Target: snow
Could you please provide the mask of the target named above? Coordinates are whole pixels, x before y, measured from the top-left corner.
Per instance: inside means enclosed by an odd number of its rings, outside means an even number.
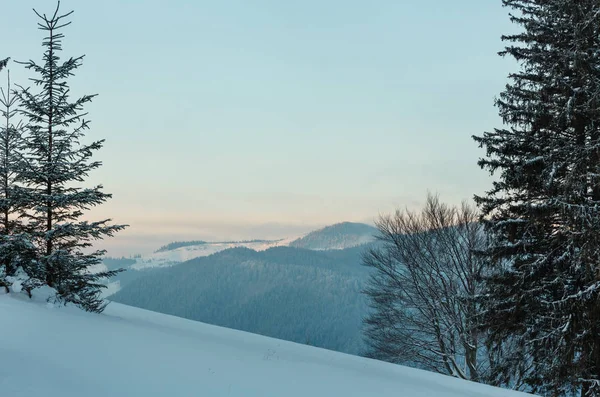
[[[13,397],[29,396],[60,397],[154,396],[311,397],[325,396],[432,397],[517,397],[525,394],[499,389],[422,371],[219,327],[112,303],[102,315],[86,313],[72,307],[46,305],[43,300],[31,301],[19,294],[1,294],[0,299],[0,316],[3,320],[0,330],[0,389],[2,396]]]
[[[199,257],[208,256],[227,249],[243,247],[258,251],[263,251],[273,247],[290,246],[318,250],[338,250],[353,247],[374,241],[374,236],[376,229],[369,225],[349,222],[342,222],[303,235],[267,241],[263,240],[258,240],[235,242],[205,242],[201,244],[184,246],[173,249],[144,255],[135,259],[136,263],[131,266],[131,270],[141,270],[160,267],[167,267]]]
[[[104,299],[105,299],[112,295],[116,293],[121,289],[120,282],[121,281],[115,281],[113,282],[109,282],[106,284],[106,288],[101,291],[102,297]]]
[[[239,247],[244,247],[252,249],[256,251],[263,251],[273,247],[282,246],[287,246],[293,241],[297,239],[297,237],[271,241],[234,242],[216,243],[210,243],[181,247],[176,249],[160,252],[156,252],[136,259],[136,263],[130,267],[135,270],[141,270],[149,268],[172,266],[182,262],[203,256],[208,256],[227,249]]]

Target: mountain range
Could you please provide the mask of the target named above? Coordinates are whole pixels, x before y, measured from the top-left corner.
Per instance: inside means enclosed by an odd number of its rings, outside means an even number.
[[[378,229],[366,224],[348,222],[344,222],[319,229],[299,237],[288,237],[272,240],[223,241],[219,242],[193,241],[184,241],[172,242],[161,247],[151,254],[143,255],[131,258],[136,262],[132,264],[128,263],[126,267],[135,270],[141,270],[146,268],[172,266],[198,257],[210,255],[230,248],[243,247],[258,251],[266,250],[273,247],[286,246],[316,250],[336,250],[354,247],[373,241]],[[116,258],[108,258],[114,262]]]
[[[370,271],[361,265],[361,255],[373,242],[376,229],[365,224],[342,223],[318,230],[300,238],[271,241],[221,242],[217,243],[197,242],[190,244],[176,242],[143,258],[108,259],[104,264],[110,269],[125,265],[130,271],[119,274],[117,278],[120,288],[112,288],[109,300],[212,324],[353,354],[362,354],[365,348],[362,333],[362,321],[369,309],[362,291]]]

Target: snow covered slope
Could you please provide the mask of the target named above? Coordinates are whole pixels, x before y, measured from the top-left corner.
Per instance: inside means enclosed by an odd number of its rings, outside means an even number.
[[[73,308],[55,307],[14,296],[0,295],[0,385],[0,395],[10,397],[40,396],[49,397],[181,396],[280,397],[358,396],[399,397],[515,397],[524,395],[408,368],[213,326],[112,303],[103,315],[88,314]]]
[[[338,250],[357,246],[369,243],[374,241],[378,230],[372,226],[362,223],[342,222],[311,232],[303,237],[291,242],[289,245],[293,247],[314,250]]]
[[[236,242],[197,242],[200,244],[181,243],[187,245],[168,250],[169,246],[177,243],[169,244],[159,251],[136,258],[136,263],[130,267],[134,270],[140,270],[159,267],[167,267],[199,257],[206,256],[232,248],[243,247],[258,251],[263,251],[273,247],[288,246],[313,250],[337,250],[354,247],[374,241],[374,236],[377,232],[377,228],[360,223],[343,222],[313,231],[302,237],[285,238],[277,240],[260,240]]]
[[[136,263],[130,267],[135,270],[140,270],[148,268],[163,267],[171,266],[179,263],[199,257],[206,256],[231,248],[242,247],[249,248],[256,251],[263,251],[273,247],[282,246],[287,246],[294,238],[268,241],[232,242],[209,242],[201,244],[181,247],[175,249],[158,252],[143,256],[140,258],[136,258]]]

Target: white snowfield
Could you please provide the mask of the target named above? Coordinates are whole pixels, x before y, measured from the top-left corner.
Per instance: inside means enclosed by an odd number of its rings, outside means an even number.
[[[132,269],[139,270],[150,268],[174,266],[179,263],[199,257],[212,255],[213,254],[230,248],[243,247],[252,249],[256,251],[263,251],[273,247],[282,246],[287,246],[298,237],[278,240],[270,241],[238,242],[220,243],[210,243],[181,247],[171,250],[149,254],[136,259],[136,263],[131,266]]]
[[[110,304],[103,315],[88,314],[72,307],[57,307],[16,295],[0,294],[0,395],[9,397],[34,396],[53,397],[178,396],[211,397],[225,396],[242,397],[334,397],[372,396],[381,397],[517,397],[525,394],[490,387],[427,372],[232,330],[116,304]]]

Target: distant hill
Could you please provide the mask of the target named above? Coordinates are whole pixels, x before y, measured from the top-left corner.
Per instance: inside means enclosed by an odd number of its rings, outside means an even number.
[[[105,257],[101,260],[107,268],[107,270],[115,270],[123,268],[127,269],[128,268],[136,263],[136,260],[134,259],[122,257],[122,258]]]
[[[213,242],[201,241],[187,241],[173,242],[163,246],[152,253],[135,258],[135,262],[131,267],[132,270],[140,270],[152,268],[167,267],[171,266],[199,257],[208,256],[215,253],[232,248],[243,247],[258,251],[265,250],[269,248],[288,245],[293,239],[281,239],[279,240],[260,240],[226,241]]]
[[[173,250],[178,248],[196,245],[203,245],[208,243],[205,241],[200,240],[196,240],[194,241],[178,241],[167,244],[154,251],[154,253],[158,253]]]
[[[135,258],[135,263],[129,266],[132,270],[138,270],[172,266],[198,257],[207,256],[230,248],[243,247],[258,251],[263,251],[274,247],[289,246],[313,250],[338,250],[362,245],[373,241],[378,229],[366,224],[345,222],[326,227],[312,232],[301,238],[296,237],[273,240],[263,240],[259,239],[239,241],[224,241],[210,242],[201,240],[193,241],[177,241],[164,245],[151,254],[141,255]]]
[[[208,242],[200,240],[194,241],[179,241],[170,243],[161,247],[153,253],[159,253],[178,249],[179,248],[201,245],[233,245],[240,244],[238,245],[255,244],[266,244],[271,245],[276,244],[283,240],[266,240],[257,239],[253,240],[230,241],[214,242]]]
[[[361,257],[364,247],[355,247],[347,250],[327,251],[314,251],[290,247],[275,247],[261,252],[242,247],[225,250],[209,256],[201,257],[170,267],[141,271],[133,271],[138,277],[127,282],[120,291],[110,297],[113,301],[213,324],[354,354],[363,352],[362,321],[368,309],[366,300],[361,291],[368,276],[368,269],[361,265]]]
[[[291,242],[288,246],[313,250],[324,250],[343,249],[361,245],[374,241],[377,230],[375,227],[361,223],[343,222],[320,229],[312,232],[303,237]]]

